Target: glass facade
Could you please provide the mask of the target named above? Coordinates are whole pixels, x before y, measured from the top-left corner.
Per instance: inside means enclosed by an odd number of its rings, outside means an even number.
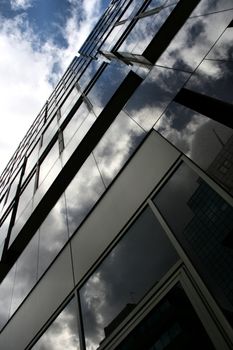
[[[0,349],[11,350],[17,345],[19,350],[65,349],[88,350],[141,349],[150,350],[198,348],[227,350],[233,348],[233,249],[233,189],[232,56],[232,31],[233,5],[231,0],[214,1],[206,0],[175,1],[163,0],[112,0],[60,80],[17,149],[0,178]]]

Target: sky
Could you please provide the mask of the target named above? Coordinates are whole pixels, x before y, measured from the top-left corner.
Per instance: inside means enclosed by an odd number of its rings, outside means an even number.
[[[47,99],[64,71],[75,56],[96,22],[111,0],[0,0],[0,101],[1,105],[0,114],[1,125],[0,130],[0,174],[4,169],[17,147]]]

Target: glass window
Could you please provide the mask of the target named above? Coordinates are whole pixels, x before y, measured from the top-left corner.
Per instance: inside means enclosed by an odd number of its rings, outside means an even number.
[[[85,89],[91,81],[95,74],[98,70],[102,63],[102,62],[100,59],[98,60],[93,59],[88,66],[80,78],[78,82],[80,86],[82,91],[86,90]]]
[[[233,62],[228,62],[212,60],[204,60],[192,76],[188,82],[185,87],[193,91],[197,91],[199,93],[210,96],[228,103],[233,103],[233,97],[231,92],[233,91]]]
[[[13,289],[15,276],[15,270],[16,265],[14,265],[1,283],[0,286],[0,330],[5,325],[9,318],[11,302]]]
[[[37,280],[38,254],[38,249],[39,237],[37,233],[32,239],[20,256],[17,261],[16,264],[15,280],[14,285],[10,312],[10,316],[12,315],[28,294],[31,290],[35,284]]]
[[[87,96],[93,105],[97,105],[99,110],[98,115],[103,110],[107,103],[115,92],[126,76],[130,70],[130,68],[124,64],[117,62],[112,63],[107,66],[100,76],[95,84],[90,91]]]
[[[159,281],[174,264],[178,259],[177,255],[162,228],[149,208],[146,208],[129,229],[123,238],[105,259],[80,290],[81,304],[83,319],[86,347],[89,350],[97,349],[103,339],[109,335],[131,311],[150,288]]]
[[[79,339],[77,329],[78,329],[76,312],[77,308],[74,298],[73,298],[53,322],[38,341],[33,347],[32,350],[76,350],[80,350]]]
[[[194,310],[192,305],[185,294],[180,284],[177,284],[147,316],[139,324],[115,350],[164,350],[173,349],[186,350],[188,349],[193,350],[199,348],[201,342],[201,346],[206,349],[211,350],[215,349],[208,337],[206,332],[203,327]]]
[[[202,16],[190,18],[186,22],[171,42],[167,49],[165,51],[160,57],[157,62],[158,65],[175,68],[188,71],[193,71],[199,64],[225,29],[232,19],[232,12],[228,11],[215,13],[206,16]]]
[[[192,15],[193,16],[201,15],[214,12],[221,11],[233,8],[232,4],[232,0],[213,1],[211,0],[202,0],[197,6],[193,12]]]
[[[12,212],[12,209],[10,212],[2,224],[1,223],[0,230],[0,257],[1,259],[2,249],[3,251],[3,246],[5,242],[5,239],[7,235],[10,221]]]
[[[39,278],[64,246],[68,238],[67,216],[66,213],[65,198],[63,194],[48,215],[42,224],[39,229],[39,253],[38,274]]]
[[[105,188],[96,164],[92,155],[90,155],[67,188],[65,192],[66,198],[68,219],[69,231],[70,235],[74,232],[89,212],[105,190]]]
[[[216,43],[215,45],[209,53],[206,58],[209,59],[220,60],[233,61],[232,43],[233,35],[233,28],[227,28]]]
[[[146,130],[149,131],[154,124],[162,114],[168,105],[178,92],[183,85],[187,80],[190,75],[186,73],[169,69],[164,68],[155,66],[150,72],[146,78],[138,88],[129,100],[124,108],[125,111],[140,125]]]
[[[40,166],[39,175],[39,186],[47,175],[57,159],[58,159],[59,155],[59,151],[58,142],[56,141],[55,143],[48,153],[43,161]]]
[[[90,112],[79,127],[71,138],[70,140],[66,139],[65,140],[65,148],[63,151],[62,155],[62,159],[64,163],[68,160],[74,151],[75,151],[82,140],[96,120],[96,119],[95,115],[91,112]],[[70,136],[66,133],[65,138],[69,137]]]
[[[43,135],[43,139],[42,148],[40,151],[40,155],[43,152],[52,139],[52,138],[56,132],[58,128],[57,116],[55,116],[45,131]]]
[[[163,9],[159,12],[147,17],[140,18],[130,32],[118,50],[120,52],[128,52],[139,55],[142,55],[144,51],[150,43],[167,18],[173,10],[175,6],[172,5]]]
[[[28,157],[25,170],[24,177],[25,179],[27,176],[35,165],[38,160],[39,144],[41,143],[39,142],[38,141],[35,147],[31,153]]]
[[[106,185],[109,185],[113,179],[123,166],[135,150],[145,136],[144,130],[133,121],[127,114],[122,111],[115,120],[104,135],[94,150],[94,154],[99,168],[104,181]]]
[[[152,0],[146,8],[145,11],[148,11],[159,7],[164,5],[168,5],[170,3],[174,4],[174,3],[179,1],[174,0],[169,1],[165,0]]]
[[[34,174],[31,179],[26,186],[21,194],[19,198],[19,201],[17,209],[16,220],[17,220],[29,202],[32,198],[33,197],[35,182],[35,174]]]
[[[70,140],[76,132],[86,118],[89,112],[89,111],[85,103],[83,102],[71,119],[66,127],[63,131],[63,134],[65,146],[69,143]]]
[[[155,130],[156,130],[180,150],[195,162],[229,192],[233,195],[233,130],[198,113],[177,103],[172,102],[161,118],[155,125]],[[224,167],[227,160],[227,172],[224,175],[220,170],[223,165]]]
[[[61,115],[60,123],[65,120],[66,117],[74,105],[81,95],[81,92],[78,91],[76,87],[74,87],[71,92],[70,92],[68,96],[63,104],[60,109]]]
[[[228,204],[205,182],[192,171],[186,164],[182,164],[175,173],[174,173],[154,199],[155,204],[161,212],[168,224],[194,264],[217,300],[231,322],[233,313],[233,251],[227,242],[232,237],[233,227],[233,208]]]
[[[10,186],[10,189],[7,197],[7,201],[8,205],[9,205],[14,197],[15,197],[17,189],[19,184],[20,178],[22,171],[22,167],[20,170],[13,181],[12,182]]]

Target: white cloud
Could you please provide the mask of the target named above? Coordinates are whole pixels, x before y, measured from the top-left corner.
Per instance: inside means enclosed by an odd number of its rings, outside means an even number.
[[[25,10],[33,6],[33,4],[34,0],[10,0],[10,3],[12,10]]]
[[[0,18],[0,48],[1,52],[0,61],[0,89],[1,103],[0,116],[1,120],[0,137],[0,172],[3,170],[16,148],[52,91],[53,87],[52,82],[57,82],[62,73],[67,67],[88,35],[97,20],[101,14],[101,0],[85,0],[81,3],[80,0],[69,0],[70,4],[73,6],[65,26],[61,30],[68,44],[66,48],[61,48],[56,45],[50,37],[46,42],[41,43],[39,36],[33,30],[28,21],[25,13],[18,15],[11,19]],[[32,5],[32,1],[22,0],[11,0],[11,5],[25,8]],[[53,67],[55,63],[60,67],[60,73],[53,73]],[[82,13],[82,20],[78,19]]]

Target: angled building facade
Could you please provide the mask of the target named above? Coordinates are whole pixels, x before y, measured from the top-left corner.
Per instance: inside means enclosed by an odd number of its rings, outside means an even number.
[[[233,124],[232,120],[233,62],[232,44],[233,32],[233,0],[112,0],[31,126],[0,178],[0,350],[77,350],[128,349],[163,350],[203,348],[225,350],[233,348]]]

